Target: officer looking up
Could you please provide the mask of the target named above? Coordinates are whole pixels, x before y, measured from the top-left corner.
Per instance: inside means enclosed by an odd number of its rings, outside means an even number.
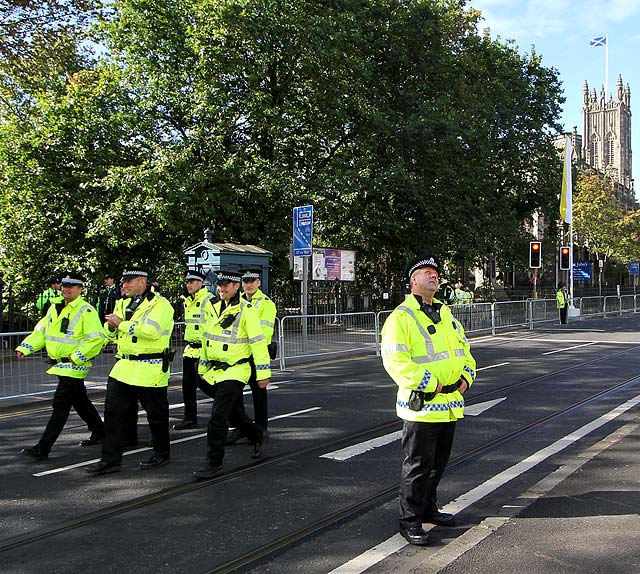
[[[25,338],[16,349],[16,355],[19,360],[45,347],[51,364],[47,373],[58,376],[58,384],[52,400],[52,413],[40,440],[35,446],[23,449],[21,454],[39,460],[47,459],[50,451],[65,425],[72,407],[87,424],[91,433],[91,437],[80,442],[81,446],[89,446],[100,443],[104,435],[103,421],[87,395],[84,380],[91,366],[91,360],[100,353],[104,340],[97,311],[82,298],[84,279],[79,275],[67,272],[62,279],[62,300],[51,304],[46,315],[37,324],[32,334]]]
[[[158,467],[167,463],[170,456],[168,392],[169,364],[172,359],[170,340],[174,324],[172,307],[169,301],[151,290],[147,282],[148,273],[140,269],[129,269],[122,273],[124,297],[130,299],[122,315],[115,313],[106,316],[109,336],[117,339],[117,361],[109,374],[105,404],[105,428],[106,434],[103,444],[101,461],[85,467],[87,474],[98,475],[122,471],[123,442],[130,423],[131,412],[139,399],[147,415],[148,423],[151,431],[154,451],[150,459],[140,463],[140,469],[144,470]]]
[[[199,373],[207,383],[215,387],[215,398],[207,431],[208,464],[193,473],[194,478],[201,479],[212,478],[223,473],[224,449],[231,417],[241,434],[247,437],[254,446],[252,458],[259,459],[265,455],[269,434],[250,419],[241,407],[239,399],[251,375],[250,359],[254,357],[258,386],[266,389],[271,375],[268,349],[257,312],[251,304],[240,297],[240,273],[228,271],[219,271],[217,285],[220,300],[214,306],[214,315],[205,328],[200,358]]]
[[[464,400],[462,396],[474,381],[476,365],[462,326],[453,316],[449,308],[433,297],[438,288],[440,265],[433,255],[421,255],[411,260],[405,269],[411,292],[405,301],[395,309],[385,322],[382,332],[382,354],[384,367],[398,387],[396,409],[398,416],[404,420],[402,443],[404,458],[401,469],[399,526],[400,534],[411,544],[428,545],[428,535],[422,526],[423,521],[443,526],[452,526],[456,523],[452,515],[440,512],[437,505],[437,488],[450,456],[456,421],[464,416]]]
[[[270,359],[274,359],[277,353],[277,343],[272,340],[274,332],[276,313],[276,307],[272,300],[261,291],[260,271],[256,270],[246,270],[241,277],[243,292],[241,297],[252,304],[258,313],[260,324],[269,352]],[[254,412],[254,420],[263,430],[267,430],[268,424],[268,407],[267,388],[258,386],[256,376],[255,363],[252,356],[250,364],[251,368],[251,375],[248,382],[252,392]],[[240,430],[236,428],[228,436],[226,444],[233,444],[241,437]],[[242,393],[239,398],[243,411],[244,409]]]
[[[206,324],[214,314],[212,302],[214,296],[204,286],[205,274],[195,270],[189,270],[185,278],[185,287],[188,295],[184,297],[184,313],[185,329],[184,338],[187,343],[183,355],[183,374],[182,385],[184,408],[184,415],[183,420],[173,425],[174,430],[183,430],[198,427],[196,392],[198,386],[213,399],[212,387],[200,379],[198,372],[198,366],[202,342],[202,337]]]

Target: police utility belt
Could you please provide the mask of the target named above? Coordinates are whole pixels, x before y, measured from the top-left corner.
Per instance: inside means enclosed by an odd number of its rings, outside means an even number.
[[[222,361],[210,360],[206,361],[206,365],[212,367],[216,370],[227,370],[227,369],[240,364],[247,363],[251,361],[251,357],[247,357],[241,359],[235,363],[231,364]]]
[[[433,400],[436,395],[441,393],[451,393],[458,389],[460,383],[454,383],[454,384],[443,386],[439,393],[435,391],[429,393],[417,390],[412,390],[409,398],[408,405],[409,409],[413,411],[421,411],[425,403]]]
[[[187,343],[191,348],[198,349],[202,347],[202,342],[199,341],[195,342],[190,342],[188,341]]]
[[[167,372],[169,365],[169,363],[173,361],[176,352],[168,348],[162,352],[158,353],[134,354],[121,354],[117,357],[120,359],[124,359],[138,361],[142,361],[152,359],[162,359],[162,372]]]
[[[56,359],[52,358],[49,358],[49,362],[52,366],[53,365],[60,363],[72,363],[72,361],[69,357],[65,357],[65,358]]]

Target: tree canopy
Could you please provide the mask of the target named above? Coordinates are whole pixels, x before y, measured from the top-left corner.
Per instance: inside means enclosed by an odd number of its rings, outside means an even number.
[[[257,244],[273,252],[274,274],[285,277],[293,206],[314,204],[316,244],[358,250],[359,276],[381,286],[397,276],[408,256],[427,249],[448,258],[479,259],[491,246],[499,259],[513,260],[520,249],[528,220],[533,212],[556,213],[561,174],[553,142],[562,96],[556,70],[545,67],[539,54],[520,55],[514,45],[478,33],[479,13],[460,0],[119,0],[103,3],[75,0],[39,3],[49,9],[58,42],[47,47],[56,57],[40,58],[30,47],[41,44],[36,28],[24,28],[1,45],[14,61],[0,67],[0,263],[16,281],[32,288],[57,269],[69,267],[92,273],[119,270],[130,261],[177,273],[182,264],[182,250],[200,239],[203,228],[210,227],[215,241]],[[28,3],[13,1],[2,17]]]

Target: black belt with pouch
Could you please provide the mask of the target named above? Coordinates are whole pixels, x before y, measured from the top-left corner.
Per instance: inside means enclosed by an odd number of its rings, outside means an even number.
[[[408,405],[409,409],[413,411],[421,411],[423,408],[425,403],[433,400],[436,394],[453,392],[458,389],[458,383],[454,383],[454,384],[443,386],[440,393],[436,393],[435,391],[428,393],[417,390],[412,390],[409,398]]]

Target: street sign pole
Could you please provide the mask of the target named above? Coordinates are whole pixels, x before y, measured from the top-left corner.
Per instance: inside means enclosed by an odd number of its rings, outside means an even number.
[[[301,332],[303,348],[305,352],[307,348],[308,292],[309,259],[312,255],[313,233],[313,206],[304,206],[294,207],[293,212],[293,252],[294,256],[301,256],[303,260],[303,273],[301,289],[301,302],[300,306],[301,314]]]

